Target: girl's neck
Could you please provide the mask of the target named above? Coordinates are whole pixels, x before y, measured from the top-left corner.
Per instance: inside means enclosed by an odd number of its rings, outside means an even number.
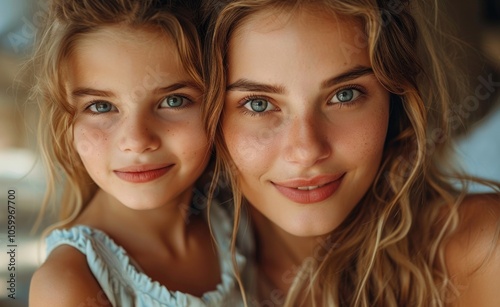
[[[74,222],[97,228],[118,239],[125,233],[133,233],[135,237],[156,243],[162,242],[166,246],[170,246],[174,250],[182,250],[187,243],[189,232],[189,225],[196,217],[188,216],[189,208],[185,204],[190,204],[192,195],[191,191],[181,196],[177,203],[167,204],[159,208],[154,209],[138,210],[129,208],[125,206],[112,196],[100,189],[99,189],[79,218]]]
[[[217,251],[214,247],[208,226],[202,211],[194,215],[188,216],[188,206],[179,206],[175,203],[166,204],[160,208],[145,210],[136,210],[128,208],[100,189],[80,217],[75,222],[102,230],[124,249],[145,274],[155,281],[174,291],[180,291],[199,296],[210,290],[214,290],[220,281],[220,270]],[[187,196],[182,196],[182,204],[190,203],[192,192]]]

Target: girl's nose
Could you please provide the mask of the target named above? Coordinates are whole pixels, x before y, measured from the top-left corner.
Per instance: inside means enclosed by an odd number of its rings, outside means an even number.
[[[121,127],[121,136],[119,140],[119,146],[120,150],[125,152],[142,153],[155,150],[159,148],[161,143],[161,140],[157,132],[154,128],[154,119],[137,114],[124,119],[124,123]]]

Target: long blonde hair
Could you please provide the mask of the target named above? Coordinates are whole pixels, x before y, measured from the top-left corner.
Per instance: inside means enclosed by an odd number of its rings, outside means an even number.
[[[320,306],[445,306],[447,297],[454,289],[447,273],[444,256],[444,244],[456,227],[459,219],[457,210],[466,193],[466,189],[455,189],[450,179],[475,180],[451,171],[451,165],[446,165],[451,132],[455,127],[453,108],[464,97],[459,90],[467,88],[445,50],[438,43],[455,43],[440,31],[427,8],[437,6],[437,2],[419,3],[425,1],[329,0],[252,0],[218,1],[206,1],[205,79],[207,83],[205,114],[206,128],[216,147],[216,161],[213,194],[219,179],[232,183],[235,216],[234,231],[238,228],[243,196],[238,187],[238,169],[232,161],[224,141],[220,120],[222,116],[227,78],[227,46],[232,34],[250,15],[263,10],[271,10],[292,14],[294,10],[315,7],[331,13],[334,19],[336,15],[349,16],[362,21],[367,41],[367,48],[375,76],[390,93],[390,111],[389,128],[381,166],[371,188],[343,224],[330,234],[330,239],[336,245],[326,251],[322,261],[316,260],[305,274],[298,274],[288,293],[285,305],[297,305],[299,298],[311,298],[311,302],[303,301],[307,305],[314,305],[320,288]],[[498,189],[498,184],[480,181],[491,185]]]
[[[75,111],[67,100],[63,83],[65,62],[73,50],[75,45],[82,37],[107,26],[118,25],[139,29],[158,31],[173,38],[182,63],[189,74],[198,85],[203,89],[201,57],[201,48],[195,21],[197,17],[191,7],[194,1],[126,0],[55,0],[50,2],[43,27],[37,34],[37,43],[30,65],[36,74],[32,91],[32,98],[37,101],[40,111],[40,118],[38,130],[38,140],[42,158],[47,172],[47,191],[38,222],[47,208],[47,204],[55,199],[56,189],[62,182],[64,186],[60,210],[60,221],[56,226],[61,227],[69,224],[80,214],[97,190],[95,183],[91,180],[80,159],[73,145],[73,123]]]

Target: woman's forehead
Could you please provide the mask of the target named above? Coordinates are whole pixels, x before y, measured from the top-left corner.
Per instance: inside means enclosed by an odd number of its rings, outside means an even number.
[[[286,9],[271,7],[260,10],[242,18],[236,23],[230,39],[231,40],[240,38],[244,33],[253,32],[264,34],[279,30],[291,23],[295,23],[300,26],[301,23],[308,24],[315,23],[322,26],[316,28],[320,30],[330,31],[334,29],[341,31],[354,28],[363,29],[360,19],[354,17],[342,15],[335,12],[330,8],[320,8],[316,5],[303,5],[302,7]],[[362,37],[367,37],[363,33]]]

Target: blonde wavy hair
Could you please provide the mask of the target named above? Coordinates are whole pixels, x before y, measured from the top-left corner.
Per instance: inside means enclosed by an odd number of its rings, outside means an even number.
[[[50,2],[44,25],[37,35],[36,47],[29,66],[35,73],[34,85],[31,92],[32,98],[39,104],[40,118],[38,129],[38,139],[41,156],[47,171],[47,189],[38,220],[40,222],[48,206],[56,197],[56,187],[63,185],[63,193],[60,208],[60,221],[51,228],[67,226],[80,214],[97,190],[96,184],[92,181],[84,167],[73,145],[73,123],[76,110],[68,103],[64,86],[65,63],[79,40],[88,35],[108,26],[116,25],[149,31],[157,31],[173,38],[183,66],[196,83],[203,90],[201,48],[195,21],[197,17],[191,7],[195,1],[125,0],[55,0]]]
[[[498,184],[473,178],[454,172],[448,154],[451,134],[463,118],[454,111],[463,98],[467,85],[454,65],[454,59],[448,52],[457,41],[446,35],[437,24],[437,1],[398,0],[392,1],[370,0],[238,0],[233,1],[207,1],[204,8],[207,33],[204,56],[207,87],[205,111],[205,123],[208,134],[214,141],[216,152],[215,174],[211,194],[216,193],[218,183],[222,180],[232,183],[235,217],[233,243],[233,250],[244,198],[238,187],[238,170],[228,152],[220,125],[227,81],[227,47],[232,34],[251,15],[264,9],[293,14],[296,9],[320,8],[334,16],[350,16],[362,22],[367,40],[367,48],[375,76],[390,93],[390,111],[389,128],[381,165],[372,186],[344,223],[329,235],[335,246],[326,251],[322,261],[316,260],[296,277],[288,293],[285,305],[296,306],[302,298],[309,299],[301,302],[308,306],[316,304],[319,296],[319,306],[444,306],[455,290],[445,268],[444,245],[459,223],[458,208],[466,194],[467,181],[477,181],[489,185],[498,191]],[[461,182],[463,187],[457,188],[453,180]]]

